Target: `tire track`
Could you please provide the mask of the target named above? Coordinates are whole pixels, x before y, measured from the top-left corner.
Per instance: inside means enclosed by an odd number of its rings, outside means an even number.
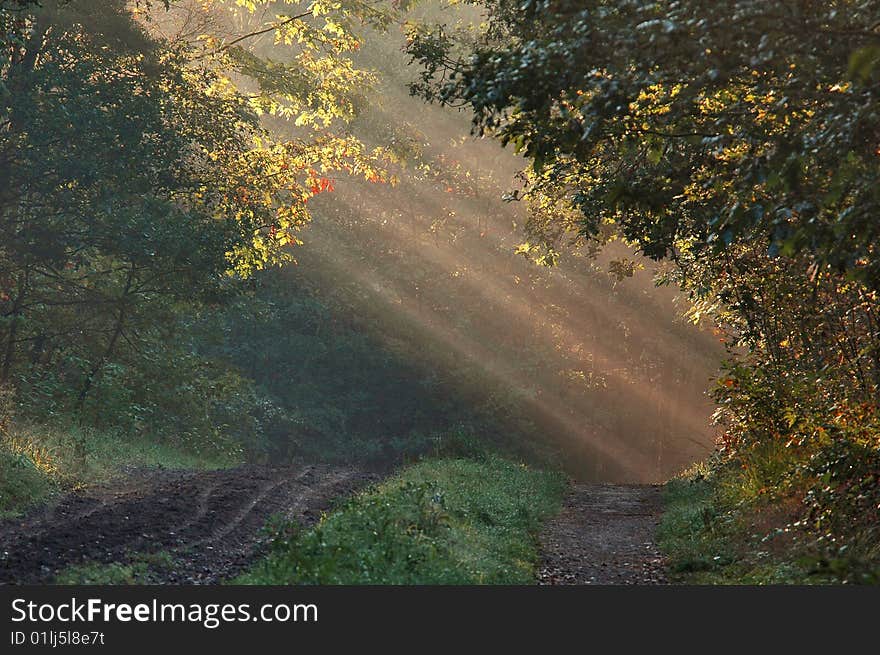
[[[265,549],[268,540],[262,529],[271,515],[277,515],[305,526],[313,524],[336,498],[347,495],[377,478],[353,469],[320,469],[316,468],[270,486],[246,504],[230,522],[199,541],[188,545],[178,553],[176,565],[173,570],[165,572],[159,581],[168,584],[214,584],[243,572]]]
[[[173,559],[173,568],[156,572],[156,582],[210,584],[239,573],[251,563],[264,544],[263,527],[270,516],[276,513],[307,524],[328,507],[336,496],[348,494],[376,478],[356,469],[304,465],[279,467],[246,466],[227,470],[202,472],[161,470],[153,474],[73,493],[54,504],[18,520],[0,522],[0,584],[49,583],[59,571],[72,564],[87,562],[128,562],[138,553],[165,553]]]
[[[312,472],[312,468],[309,468],[292,480],[281,478],[262,486],[257,495],[250,500],[246,502],[244,507],[229,521],[224,524],[207,537],[198,540],[191,544],[190,547],[196,547],[211,542],[218,541],[236,530],[261,502],[265,501],[268,495],[282,486],[288,484],[295,484]]]

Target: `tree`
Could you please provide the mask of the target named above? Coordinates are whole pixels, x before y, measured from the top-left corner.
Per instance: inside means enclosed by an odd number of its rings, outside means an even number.
[[[880,283],[878,204],[878,113],[880,33],[876,24],[878,3],[867,0],[840,3],[819,0],[794,3],[741,0],[734,2],[595,2],[490,0],[488,30],[469,53],[457,55],[455,36],[441,29],[413,28],[408,51],[425,66],[422,81],[413,90],[445,103],[464,102],[473,107],[476,130],[488,130],[533,160],[532,192],[565,199],[583,212],[577,228],[586,236],[596,236],[603,222],[613,221],[651,257],[677,256],[683,249],[721,252],[735,242],[764,242],[770,255],[806,253],[819,266],[849,274],[876,288]]]
[[[358,46],[347,25],[358,18],[348,7],[311,4],[309,10],[231,38],[208,33],[172,39],[159,34],[151,17],[164,15],[164,3],[111,1],[97,4],[83,0],[47,0],[37,5],[0,9],[0,306],[0,381],[39,382],[49,395],[60,393],[81,413],[95,383],[110,363],[150,351],[149,344],[166,337],[184,307],[212,296],[230,283],[291,260],[297,232],[309,221],[308,199],[332,189],[331,171],[345,171],[378,181],[385,179],[382,150],[372,152],[351,136],[332,129],[355,109],[339,99],[366,81],[340,53]],[[281,42],[304,38],[301,54],[290,64],[281,65],[247,51],[243,44],[257,32],[274,34]],[[260,122],[261,111],[292,117],[304,130],[296,139],[274,140]],[[238,16],[231,8],[244,7],[248,15],[277,3],[217,3],[212,15],[218,23]],[[369,5],[353,3],[366,16]],[[324,26],[309,23],[317,15]]]

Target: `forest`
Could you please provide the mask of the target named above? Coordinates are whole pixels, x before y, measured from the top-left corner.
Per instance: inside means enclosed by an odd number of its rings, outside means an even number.
[[[875,0],[162,0],[0,0],[0,553],[0,582],[331,584],[637,583],[756,584],[880,583],[880,3]],[[626,502],[642,508],[634,525],[595,524],[597,512],[621,513]],[[590,539],[623,540],[603,577],[598,560],[608,548]],[[650,554],[632,555],[623,532],[653,544]]]

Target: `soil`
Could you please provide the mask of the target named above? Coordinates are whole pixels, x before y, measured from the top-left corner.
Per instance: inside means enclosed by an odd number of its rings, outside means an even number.
[[[664,572],[664,560],[655,542],[656,528],[659,523],[662,508],[660,487],[646,485],[575,484],[566,498],[562,512],[547,524],[541,536],[542,550],[542,565],[538,582],[549,585],[610,584],[662,584],[667,582]]]
[[[311,465],[272,467],[249,466],[217,471],[175,471],[164,469],[137,470],[115,483],[92,487],[65,496],[56,502],[19,519],[0,521],[0,584],[50,583],[59,571],[72,564],[87,562],[127,562],[146,553],[163,553],[163,565],[150,567],[149,581],[158,584],[214,584],[244,571],[265,548],[267,537],[263,529],[271,515],[310,525],[334,502],[378,478],[357,469]]]

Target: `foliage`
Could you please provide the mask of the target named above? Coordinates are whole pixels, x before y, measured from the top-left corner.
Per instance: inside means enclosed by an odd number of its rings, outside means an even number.
[[[666,484],[666,506],[659,534],[660,545],[669,558],[671,572],[682,582],[705,584],[852,583],[876,584],[880,577],[880,559],[877,552],[878,504],[876,481],[878,452],[875,436],[871,445],[854,441],[849,433],[804,453],[780,446],[754,445],[747,451],[742,448],[734,459],[720,459],[698,472],[694,470]]]
[[[52,490],[51,481],[42,473],[38,470],[31,459],[22,453],[15,452],[9,449],[5,443],[0,443],[0,518],[14,514],[21,510],[46,498]]]
[[[311,459],[377,461],[424,452],[430,448],[429,434],[470,416],[463,402],[440,398],[430,384],[431,373],[411,363],[386,347],[351,307],[305,278],[272,270],[254,277],[249,290],[216,310],[202,313],[195,335],[201,359],[226,362],[235,368],[234,381],[253,380],[239,406],[232,406],[225,398],[220,406],[229,414],[225,424],[214,421],[224,432],[236,435],[236,440],[250,445],[249,454],[267,453],[276,457],[305,456]],[[254,443],[234,423],[250,416]]]
[[[875,288],[880,280],[876,251],[877,171],[876,137],[878,133],[876,1],[862,0],[840,3],[817,0],[792,7],[788,3],[745,0],[734,2],[567,2],[490,0],[488,29],[467,54],[458,54],[454,36],[439,29],[412,29],[409,52],[426,67],[417,91],[444,102],[465,102],[473,108],[475,125],[512,144],[534,162],[532,184],[538,193],[564,197],[583,212],[579,227],[585,235],[595,235],[603,221],[613,221],[650,256],[673,256],[683,248],[720,254],[734,242],[757,240],[772,253],[807,254],[821,267],[849,273]]]
[[[335,195],[317,199],[314,210],[321,219],[311,226],[309,243],[298,252],[298,275],[316,283],[322,301],[341,308],[400,358],[423,370],[432,396],[424,414],[461,414],[462,403],[472,416],[462,421],[483,439],[520,446],[517,456],[533,462],[536,447],[567,452],[559,461],[570,473],[595,479],[662,479],[705,448],[705,431],[683,435],[691,414],[711,412],[702,394],[718,353],[716,339],[676,319],[677,310],[659,300],[673,295],[670,291],[653,292],[648,274],[622,280],[608,275],[603,262],[557,247],[557,268],[537,267],[516,252],[523,239],[520,206],[498,202],[521,161],[490,141],[467,138],[465,122],[457,112],[424,106],[406,93],[405,82],[412,75],[394,49],[397,45],[390,37],[367,40],[359,56],[376,69],[381,83],[371,105],[351,125],[363,140],[390,144],[399,160],[394,188],[359,183],[340,185]],[[443,5],[431,14],[444,22],[454,21],[459,12]],[[641,401],[640,412],[630,411],[634,396]],[[451,394],[463,400],[456,407],[446,400]],[[631,269],[622,264],[616,269],[624,278]],[[692,397],[697,407],[678,408]],[[633,255],[618,243],[618,251]]]
[[[542,520],[558,509],[565,483],[559,475],[532,470],[492,456],[480,462],[458,459],[427,460],[363,493],[321,520],[317,526],[298,535],[282,529],[267,558],[237,582],[260,584],[525,584],[533,582],[537,557],[535,534]]]
[[[721,436],[715,465],[721,496],[713,523],[729,522],[728,539],[766,519],[762,537],[797,536],[787,547],[830,566],[839,580],[867,581],[876,569],[876,506],[877,401],[880,384],[878,181],[878,3],[872,0],[790,3],[747,0],[732,2],[593,2],[489,0],[486,28],[475,38],[441,28],[412,27],[408,51],[424,70],[413,90],[429,100],[470,105],[476,131],[492,134],[530,159],[523,191],[532,211],[531,239],[523,253],[552,264],[555,245],[566,236],[592,247],[618,235],[637,245],[644,255],[675,262],[663,281],[680,285],[691,296],[694,323],[714,322],[717,335],[729,346],[729,358],[714,390]]]
[[[379,26],[387,22],[382,11],[368,2],[312,3],[296,14],[257,24],[275,3],[296,10],[297,2],[126,3],[49,0],[29,7],[0,8],[0,378],[0,383],[18,388],[18,410],[33,421],[74,420],[103,429],[111,427],[131,436],[148,432],[191,450],[242,449],[259,454],[263,446],[259,414],[272,411],[249,383],[222,362],[207,360],[196,354],[191,319],[203,303],[216,304],[234,296],[243,280],[263,269],[290,262],[298,231],[311,219],[307,201],[334,188],[330,176],[334,170],[376,182],[388,181],[383,150],[369,149],[343,129],[356,110],[353,99],[370,81],[344,54],[359,47],[353,28],[364,21]],[[287,117],[302,129],[296,137],[275,140],[259,120],[262,112]],[[295,55],[288,63],[273,62],[250,47],[254,37],[269,35]]]
[[[0,142],[10,194],[0,208],[0,376],[18,389],[18,410],[26,420],[80,424],[189,451],[261,458],[291,454],[385,460],[429,451],[451,431],[478,432],[488,440],[515,444],[518,456],[533,457],[536,442],[609,432],[635,440],[641,418],[615,409],[645,379],[656,381],[660,367],[638,337],[619,327],[644,305],[581,259],[561,278],[510,257],[516,215],[499,211],[498,153],[426,134],[409,114],[415,103],[386,83],[408,75],[393,38],[373,38],[368,49],[359,32],[379,34],[409,3],[198,0],[110,2],[100,10],[86,0],[53,1],[2,15],[7,24]],[[594,370],[595,334],[606,329],[627,334],[612,346],[614,367],[626,371],[613,383]],[[598,475],[619,475],[618,466],[581,439],[571,465]],[[676,438],[670,423],[633,467],[641,470],[669,468],[667,441]],[[614,313],[595,313],[579,286],[584,276],[626,307]],[[602,322],[564,346],[560,334],[569,334],[565,304]],[[307,250],[295,248],[314,211],[323,219]],[[686,367],[676,367],[663,384],[699,387]],[[429,129],[439,135],[460,127],[446,118]],[[291,264],[295,255],[303,273],[279,273],[275,264]],[[657,393],[647,414],[671,412]],[[473,351],[465,356],[449,344],[447,332]],[[539,305],[520,318],[523,296]]]

